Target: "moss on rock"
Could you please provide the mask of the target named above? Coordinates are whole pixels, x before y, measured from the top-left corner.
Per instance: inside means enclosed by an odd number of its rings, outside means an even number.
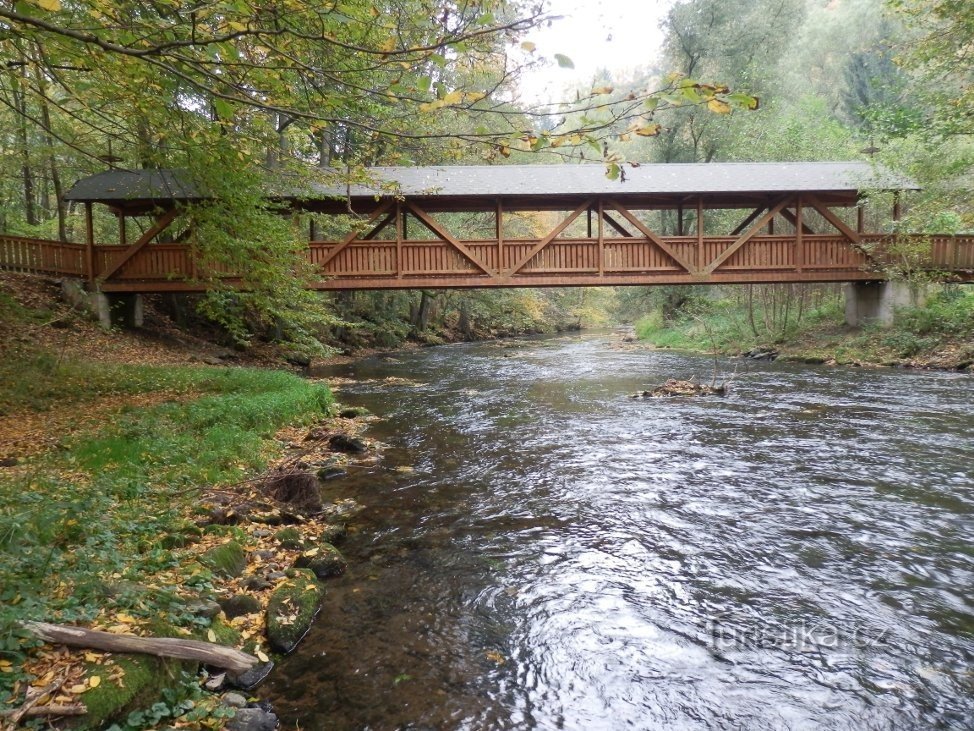
[[[317,546],[302,553],[295,561],[294,568],[306,568],[312,570],[316,576],[320,579],[341,575],[347,569],[347,562],[341,553],[331,543],[323,542]]]
[[[272,594],[266,612],[266,621],[268,642],[273,649],[286,654],[292,651],[310,628],[319,609],[325,590],[310,569],[294,569],[289,574],[289,578],[276,588]]]
[[[303,535],[298,529],[291,526],[279,530],[274,536],[282,548],[293,550],[301,550],[305,548],[305,539]]]
[[[246,566],[246,554],[240,544],[235,541],[230,541],[224,544],[212,548],[199,555],[199,561],[216,574],[231,578],[239,576]]]

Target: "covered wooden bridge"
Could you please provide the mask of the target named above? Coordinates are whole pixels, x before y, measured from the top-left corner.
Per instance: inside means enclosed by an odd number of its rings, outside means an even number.
[[[286,212],[311,214],[302,225],[308,259],[320,276],[311,286],[324,290],[361,289],[880,281],[894,250],[905,242],[917,245],[922,255],[912,265],[944,273],[961,282],[974,280],[974,236],[909,236],[898,231],[899,192],[916,188],[910,181],[862,161],[810,163],[626,164],[620,177],[611,181],[600,164],[372,168],[368,185],[318,185],[297,193],[272,196]],[[217,278],[232,286],[240,279],[230,267],[206,264],[185,206],[204,200],[184,174],[166,170],[111,171],[78,181],[64,198],[85,205],[87,234],[84,243],[66,243],[0,235],[0,268],[82,277],[102,292],[204,291]],[[94,205],[104,205],[118,218],[117,241],[95,241],[93,218]],[[866,195],[897,191],[882,208],[866,204]],[[133,218],[143,223],[138,236],[131,236]]]

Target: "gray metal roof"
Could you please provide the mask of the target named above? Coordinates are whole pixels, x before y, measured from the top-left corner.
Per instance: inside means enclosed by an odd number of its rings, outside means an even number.
[[[858,191],[872,189],[917,189],[914,183],[881,167],[864,162],[788,162],[784,163],[734,163],[656,164],[624,165],[625,181],[607,179],[603,164],[570,164],[411,167],[375,167],[368,171],[378,180],[397,184],[403,195],[469,196],[528,196],[573,195],[753,193],[816,191]],[[346,196],[346,187],[317,186],[315,191],[322,195]],[[351,196],[374,195],[381,187],[351,186]]]
[[[406,196],[459,197],[550,196],[644,194],[668,195],[687,194],[807,192],[819,191],[852,192],[873,189],[898,190],[917,189],[913,182],[878,165],[865,162],[813,162],[654,164],[624,165],[625,179],[609,180],[602,164],[486,165],[476,166],[377,167],[366,170],[376,184],[315,183],[305,192],[290,194],[270,194],[275,199],[291,199],[368,198],[397,192]],[[65,196],[65,200],[110,202],[133,201],[191,200],[200,198],[185,172],[170,170],[114,170],[79,180]],[[281,191],[280,184],[271,187]]]
[[[201,199],[187,174],[178,170],[125,170],[117,169],[103,172],[77,181],[63,197],[68,201],[120,201],[145,200],[156,201]]]

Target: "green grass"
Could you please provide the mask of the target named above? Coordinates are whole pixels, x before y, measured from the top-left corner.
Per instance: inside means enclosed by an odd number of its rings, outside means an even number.
[[[962,364],[974,361],[974,288],[955,287],[944,289],[921,307],[903,309],[897,312],[892,327],[870,326],[855,330],[845,326],[841,300],[835,299],[804,313],[800,322],[794,320],[772,332],[764,326],[764,314],[758,304],[754,316],[758,334],[751,328],[751,320],[743,303],[730,300],[712,300],[699,307],[697,313],[666,322],[658,312],[650,313],[634,323],[637,337],[658,347],[711,352],[716,345],[718,352],[729,354],[745,352],[757,346],[773,345],[787,356],[797,357],[835,358],[839,363],[856,361],[882,363],[936,359],[940,354],[949,352],[948,363]]]
[[[58,408],[84,408],[77,404],[106,393],[139,393],[167,388],[202,395],[198,398],[126,411],[94,431],[66,438],[58,451],[38,457],[12,471],[0,474],[0,659],[20,659],[26,644],[15,623],[25,618],[61,621],[89,621],[101,611],[124,610],[136,616],[161,619],[173,625],[191,626],[201,621],[188,612],[171,587],[181,585],[206,593],[213,575],[192,560],[192,552],[162,548],[166,536],[186,531],[202,487],[234,482],[261,469],[273,450],[269,438],[283,425],[319,418],[333,401],[326,387],[283,372],[227,368],[106,366],[98,364],[61,363],[53,375],[35,379],[28,370],[4,366],[10,376],[20,373],[16,383],[4,377],[3,402],[23,408],[30,404],[49,405],[62,396],[74,401]],[[0,703],[4,702],[16,673],[0,674]],[[159,573],[166,572],[168,585],[155,587]],[[238,538],[234,529],[221,529]]]

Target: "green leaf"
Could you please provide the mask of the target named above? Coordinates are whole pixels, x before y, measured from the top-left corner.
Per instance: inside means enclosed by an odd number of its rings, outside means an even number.
[[[606,177],[611,180],[616,180],[620,177],[621,169],[619,165],[615,163],[612,163],[607,166],[606,173]]]
[[[213,105],[218,117],[223,120],[231,119],[234,115],[234,106],[229,102],[220,98],[213,98]]]
[[[558,64],[559,67],[563,68],[574,69],[574,65],[573,61],[569,57],[562,54],[558,54],[554,54],[554,58]]]

